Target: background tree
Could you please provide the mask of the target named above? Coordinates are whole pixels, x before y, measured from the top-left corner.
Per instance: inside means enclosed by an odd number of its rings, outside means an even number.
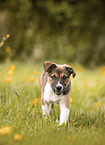
[[[76,62],[81,63],[85,65],[94,66],[100,64],[104,64],[105,62],[105,4],[105,0],[85,0],[87,1],[81,0],[43,0],[45,1],[39,0],[20,0],[16,1],[12,0],[0,0],[0,35],[0,41],[5,34],[9,33],[11,36],[10,38],[3,47],[10,46],[12,50],[12,59],[18,58],[25,59],[30,56],[34,58],[34,60],[45,60],[45,59],[62,61],[71,62]],[[6,56],[4,52],[4,47],[0,51],[0,56],[1,60],[4,60]]]

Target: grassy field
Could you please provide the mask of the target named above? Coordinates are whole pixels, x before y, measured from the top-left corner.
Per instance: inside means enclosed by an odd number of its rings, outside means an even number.
[[[67,127],[63,126],[58,127],[59,117],[60,111],[59,106],[55,106],[55,108],[53,112],[49,118],[45,120],[42,115],[41,105],[40,98],[40,91],[39,78],[43,67],[42,65],[38,65],[31,63],[23,63],[17,62],[13,63],[9,62],[10,63],[6,63],[0,64],[0,145],[9,145],[13,144],[20,145],[36,145],[47,144],[54,145],[58,144],[65,145],[63,144],[84,145],[105,145],[105,106],[104,108],[105,102],[105,67],[98,68],[93,70],[87,70],[80,66],[74,66],[75,72],[76,70],[77,75],[74,79],[71,77],[72,86],[71,91],[70,112],[69,122]],[[8,129],[1,127],[6,127],[6,125]],[[18,134],[16,139],[15,135]]]

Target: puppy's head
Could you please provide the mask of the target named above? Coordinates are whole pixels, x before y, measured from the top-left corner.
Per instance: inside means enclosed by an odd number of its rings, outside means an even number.
[[[45,61],[44,64],[44,69],[46,73],[47,71],[48,75],[48,81],[52,88],[53,92],[57,95],[63,95],[68,93],[70,89],[70,78],[69,80],[71,73],[73,77],[73,79],[76,75],[76,74],[74,70],[71,66],[65,64],[63,65],[58,65],[55,63],[49,61]]]

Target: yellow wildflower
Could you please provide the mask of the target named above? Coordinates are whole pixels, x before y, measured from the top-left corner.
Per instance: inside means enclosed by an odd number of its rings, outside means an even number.
[[[37,71],[33,71],[33,75],[37,75],[39,73]]]
[[[30,101],[30,104],[32,108],[36,108],[36,102],[32,101],[31,103]]]
[[[22,140],[22,136],[19,134],[15,134],[13,138],[15,141],[21,141]]]
[[[28,82],[34,82],[35,81],[35,77],[30,77],[28,80]]]
[[[39,103],[39,99],[35,98],[33,101],[36,103]]]
[[[70,101],[68,102],[72,103],[73,101],[73,100],[70,96]]]
[[[95,102],[95,107],[99,107],[101,103],[102,102],[97,102],[96,104]]]
[[[10,69],[14,71],[16,68],[16,66],[15,65],[11,65],[10,68]]]
[[[5,36],[9,38],[11,36],[8,34]]]
[[[0,74],[1,76],[1,71]]]
[[[4,45],[4,42],[1,42],[1,45]]]
[[[15,71],[9,69],[9,71],[8,69],[6,73],[9,75],[12,75],[14,72]]]
[[[105,69],[103,72],[103,76],[105,76]]]
[[[36,108],[36,106],[37,104],[35,103],[39,103],[39,99],[35,98],[31,103],[30,101],[30,104],[32,108]]]
[[[12,81],[12,77],[10,76],[6,77],[5,77],[4,81],[8,83],[11,83]]]
[[[9,53],[11,52],[11,48],[10,47],[6,47],[6,52]]]
[[[8,134],[12,131],[10,127],[8,126],[0,128],[0,134]]]

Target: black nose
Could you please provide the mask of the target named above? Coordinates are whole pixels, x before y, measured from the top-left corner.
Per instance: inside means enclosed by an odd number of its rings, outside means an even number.
[[[58,86],[60,85],[56,86],[56,90],[59,91],[63,90],[62,89],[62,86]]]

